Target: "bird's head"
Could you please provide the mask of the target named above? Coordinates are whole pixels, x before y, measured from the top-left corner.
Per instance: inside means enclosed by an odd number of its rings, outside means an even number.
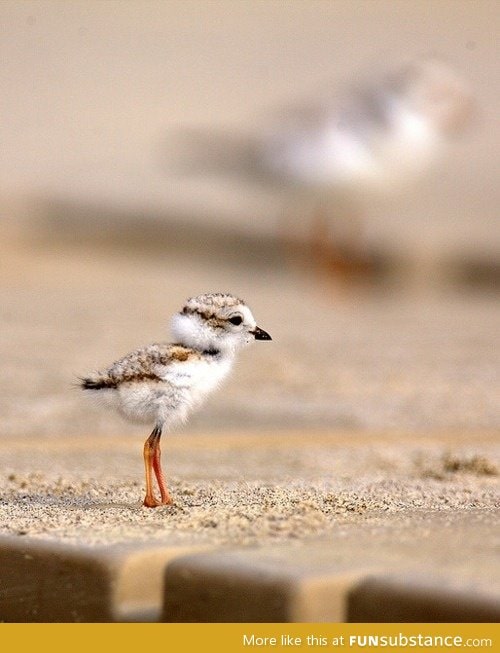
[[[405,96],[408,107],[417,112],[428,121],[439,132],[448,137],[455,136],[461,133],[470,123],[475,111],[475,104],[472,92],[465,80],[458,75],[453,69],[440,60],[431,57],[411,63],[399,71],[400,92]]]
[[[257,326],[256,322],[249,308],[244,301],[230,294],[220,293],[207,293],[188,299],[181,311],[173,316],[171,325],[173,337],[177,343],[202,351],[233,353],[255,340],[271,340],[271,336],[266,332]]]

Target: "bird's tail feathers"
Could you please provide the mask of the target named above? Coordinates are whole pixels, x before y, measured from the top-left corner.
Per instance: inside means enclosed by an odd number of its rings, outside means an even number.
[[[97,373],[88,377],[80,378],[79,380],[81,388],[85,390],[98,390],[114,388],[116,387],[116,382],[115,384],[111,378],[102,375]]]

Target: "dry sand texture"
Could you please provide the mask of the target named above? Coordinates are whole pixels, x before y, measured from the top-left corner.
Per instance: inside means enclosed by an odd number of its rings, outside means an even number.
[[[408,435],[300,433],[263,432],[259,434],[207,435],[194,434],[167,438],[164,446],[166,467],[175,503],[153,511],[141,507],[143,487],[140,439],[107,437],[68,438],[40,441],[18,438],[5,440],[0,450],[1,478],[0,521],[3,533],[76,543],[99,544],[142,541],[187,543],[199,540],[211,545],[259,545],[275,542],[304,542],[338,533],[347,523],[389,523],[391,517],[407,514],[490,512],[498,507],[498,447],[490,434],[478,435],[474,446],[457,435],[422,437],[413,443]]]
[[[96,249],[31,249],[27,245],[6,249],[2,258],[2,432],[2,532],[93,542],[199,536],[219,544],[309,539],[327,534],[341,523],[404,511],[494,509],[497,504],[498,445],[496,435],[500,420],[495,400],[499,390],[497,367],[500,312],[492,297],[441,297],[361,296],[341,301],[310,286],[309,281],[277,267],[258,272],[223,266],[208,270],[174,255],[141,257]],[[109,361],[139,344],[164,337],[166,320],[186,296],[207,289],[233,289],[245,297],[274,340],[244,352],[231,380],[181,433],[165,436],[164,457],[177,505],[152,512],[141,508],[142,478],[141,446],[147,431],[91,404],[72,385],[77,375]]]

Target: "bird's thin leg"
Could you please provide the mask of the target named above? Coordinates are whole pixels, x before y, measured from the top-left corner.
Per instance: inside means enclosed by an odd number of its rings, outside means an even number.
[[[153,464],[153,468],[161,495],[161,504],[171,504],[172,500],[167,487],[161,464],[161,451],[160,446],[161,428],[157,427],[157,435],[154,447]]]
[[[145,479],[146,477],[146,493],[143,505],[147,507],[156,507],[162,504],[154,497],[152,482],[152,470],[154,466],[155,451],[159,440],[158,431],[158,427],[154,428],[151,434],[145,442],[144,447]]]
[[[312,222],[311,241],[311,260],[316,263],[319,274],[327,281],[333,281],[337,290],[349,288],[356,281],[366,280],[374,274],[373,264],[363,246],[363,232],[361,216],[349,206],[338,203],[338,219],[332,222],[331,217],[325,213],[324,207],[319,207]]]

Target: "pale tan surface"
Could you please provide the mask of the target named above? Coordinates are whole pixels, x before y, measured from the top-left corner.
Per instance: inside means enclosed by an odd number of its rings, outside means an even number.
[[[242,353],[230,379],[189,422],[189,428],[201,432],[217,429],[319,427],[336,430],[369,431],[396,430],[408,432],[496,430],[500,425],[497,399],[500,394],[499,356],[500,308],[496,295],[442,290],[426,296],[407,289],[345,294],[289,265],[232,265],[219,256],[212,264],[171,248],[166,241],[164,251],[135,248],[113,250],[95,243],[60,244],[54,234],[54,242],[0,240],[1,355],[0,397],[1,431],[7,435],[56,437],[63,435],[135,434],[136,443],[146,438],[148,428],[128,424],[115,415],[96,406],[76,388],[77,377],[109,363],[141,345],[170,338],[168,321],[188,297],[205,291],[229,291],[246,299],[260,326],[272,334],[273,342],[256,343]]]
[[[444,251],[494,257],[500,250],[497,222],[499,157],[497,112],[499,89],[496,72],[498,57],[498,6],[494,0],[402,0],[395,9],[393,0],[295,0],[291,2],[249,0],[114,2],[78,0],[72,2],[3,0],[0,11],[4,32],[0,46],[2,106],[0,181],[3,193],[88,202],[157,220],[166,220],[181,212],[200,222],[231,226],[243,233],[274,234],[281,211],[291,201],[243,183],[179,177],[171,174],[172,150],[168,136],[187,126],[217,127],[252,132],[266,115],[297,99],[306,100],[328,85],[335,91],[376,70],[391,68],[402,61],[431,54],[443,58],[469,81],[477,100],[477,117],[468,134],[453,147],[448,161],[409,194],[390,205],[370,204],[366,216],[367,238],[419,259]],[[0,203],[1,214],[11,218],[4,194]]]

